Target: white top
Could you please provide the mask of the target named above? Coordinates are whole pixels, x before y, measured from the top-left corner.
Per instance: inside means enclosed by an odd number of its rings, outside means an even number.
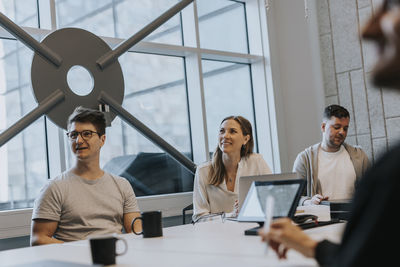
[[[205,214],[222,212],[229,213],[233,211],[235,200],[238,200],[238,189],[239,177],[244,176],[255,175],[270,174],[271,170],[261,155],[253,152],[249,157],[240,161],[237,170],[234,192],[228,190],[224,180],[219,186],[210,185],[208,175],[211,161],[197,167],[194,181],[193,198],[194,211],[193,216],[194,221]]]
[[[319,148],[318,159],[318,178],[321,184],[322,192],[323,196],[329,197],[328,201],[329,200],[342,199],[348,199],[352,198],[354,191],[354,187],[356,179],[356,175],[355,170],[349,155],[344,146],[341,146],[338,152],[327,152]]]

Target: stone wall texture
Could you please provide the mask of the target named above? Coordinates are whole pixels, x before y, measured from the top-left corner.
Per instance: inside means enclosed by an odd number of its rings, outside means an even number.
[[[370,16],[380,8],[382,0],[317,0],[317,8],[322,71],[323,75],[326,105],[337,104],[344,106],[349,110],[351,117],[351,122],[346,142],[353,145],[358,145],[362,147],[370,158],[371,162],[375,162],[382,154],[400,140],[400,92],[374,87],[370,82],[369,77],[376,59],[375,49],[373,45],[360,39],[359,37],[363,26]]]

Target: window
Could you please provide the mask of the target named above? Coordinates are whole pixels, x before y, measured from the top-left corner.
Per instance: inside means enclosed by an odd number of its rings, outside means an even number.
[[[45,131],[45,119],[41,118],[20,133],[0,148],[0,210],[31,206],[33,200],[37,195],[41,186],[45,183],[48,177],[47,172],[46,138]],[[7,39],[0,39],[0,133],[13,124],[25,115],[36,106],[30,85],[30,60],[33,55],[32,51],[18,41]],[[38,23],[37,16],[36,1],[0,1],[0,11],[9,16],[9,18],[24,26],[37,27]]]
[[[237,1],[215,0],[208,0],[204,1],[198,1],[197,5],[198,7],[200,42],[200,47],[207,49],[211,49],[234,52],[244,53],[248,53],[248,48],[245,11],[245,4]]]
[[[208,138],[210,141],[209,146],[210,152],[214,151],[217,145],[217,139],[219,126],[223,118],[233,115],[241,115],[250,121],[252,125],[255,126],[253,103],[253,99],[251,81],[250,68],[248,64],[238,64],[225,62],[202,60],[203,69],[204,85],[207,120]],[[256,141],[256,135],[253,126],[254,137]],[[257,147],[255,143],[255,148]]]
[[[149,1],[141,0],[105,0],[97,1],[91,0],[87,1],[75,0],[56,0],[57,18],[57,22],[58,28],[75,27],[87,30],[99,36],[103,36],[121,38],[128,38],[137,32],[160,15],[178,2],[177,0],[153,0]],[[172,18],[162,25],[145,39],[147,41],[171,44],[182,45],[180,17],[181,16],[177,15]]]
[[[123,107],[158,135],[198,165],[210,158],[210,152],[214,151],[219,124],[223,118],[229,115],[242,115],[252,122],[257,151],[266,155],[266,160],[273,158],[270,140],[257,139],[257,136],[270,136],[266,87],[266,76],[265,56],[262,49],[259,7],[263,6],[256,0],[241,1],[219,0],[204,0],[193,3],[174,16],[126,53],[119,57],[124,76],[125,92]],[[102,38],[112,47],[131,36],[180,1],[176,0],[37,0],[0,0],[1,11],[39,41],[52,30],[67,27],[78,27],[91,32]],[[44,115],[0,148],[0,210],[31,206],[39,191],[47,180],[72,166],[74,160],[64,131],[59,129]],[[193,175],[134,128],[117,117],[107,129],[107,139],[101,155],[101,166],[107,171],[126,177],[133,186],[137,196],[190,192],[193,187]],[[33,52],[9,34],[3,31],[0,36],[0,133],[35,108],[37,104],[31,89],[30,69]],[[80,76],[83,84],[87,76]],[[268,162],[273,169],[274,163]]]

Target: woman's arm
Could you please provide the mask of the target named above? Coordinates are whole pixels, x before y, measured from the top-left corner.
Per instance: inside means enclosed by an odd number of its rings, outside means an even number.
[[[202,216],[211,212],[208,196],[206,186],[206,181],[208,181],[207,172],[207,168],[203,167],[198,167],[196,171],[194,180],[193,197],[193,215],[192,220],[194,221],[201,217]]]

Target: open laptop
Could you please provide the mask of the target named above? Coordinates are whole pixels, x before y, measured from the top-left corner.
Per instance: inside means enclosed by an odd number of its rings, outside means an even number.
[[[251,185],[253,181],[267,181],[284,180],[295,179],[299,176],[295,173],[281,173],[279,174],[258,175],[248,176],[243,176],[239,178],[238,198],[239,206],[239,212],[244,202]]]
[[[265,220],[265,204],[268,196],[273,196],[275,201],[273,214],[273,218],[284,217],[292,218],[293,217],[300,198],[306,184],[305,179],[293,179],[289,180],[280,180],[260,182],[252,182],[251,186],[244,202],[238,216],[237,221],[242,222],[256,222],[262,225]],[[246,235],[253,235],[257,233],[257,228],[244,231]]]

